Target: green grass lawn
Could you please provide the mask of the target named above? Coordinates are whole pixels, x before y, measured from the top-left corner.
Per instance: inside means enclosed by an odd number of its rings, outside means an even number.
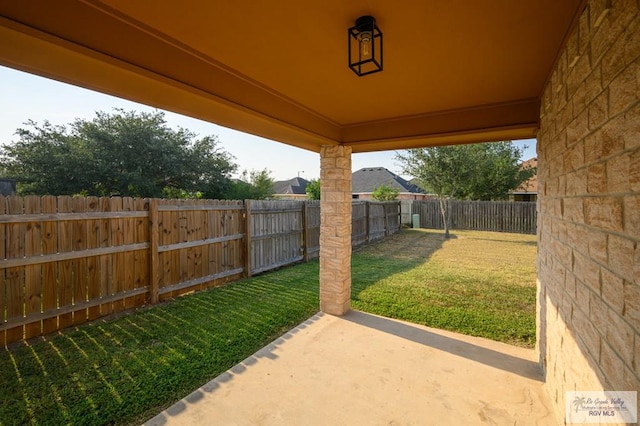
[[[48,425],[71,424],[136,424],[147,419],[250,355],[258,349],[315,313],[318,308],[318,265],[317,261],[265,274],[108,320],[98,321],[0,351],[0,425],[27,424]],[[466,231],[454,231],[452,240],[444,240],[441,233],[422,230],[409,230],[354,252],[352,278],[352,307],[364,311],[525,346],[533,346],[535,333],[535,236]]]
[[[534,235],[527,235],[469,231],[453,231],[451,239],[445,240],[441,232],[422,230],[406,230],[400,235],[393,236],[381,244],[371,246],[353,256],[352,308],[384,316],[532,348],[535,344],[536,244]]]

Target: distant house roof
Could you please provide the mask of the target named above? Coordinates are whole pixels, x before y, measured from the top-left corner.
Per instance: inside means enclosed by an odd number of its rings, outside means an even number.
[[[306,188],[309,183],[306,179],[298,177],[289,180],[283,181],[277,181],[273,183],[273,193],[276,194],[298,194],[296,195],[306,194]]]
[[[537,172],[528,180],[524,182],[513,192],[514,194],[529,193],[537,193]],[[537,168],[537,156],[522,163],[521,168]]]
[[[413,184],[383,167],[375,167],[373,168],[364,168],[357,171],[352,174],[352,192],[356,194],[359,193],[370,193],[374,192],[376,188],[382,185],[386,185],[397,190],[401,193],[418,193],[423,194],[425,191]]]

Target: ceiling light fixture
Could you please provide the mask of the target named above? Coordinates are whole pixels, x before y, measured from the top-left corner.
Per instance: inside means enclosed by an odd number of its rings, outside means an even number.
[[[382,71],[383,67],[382,33],[376,24],[375,18],[371,16],[362,16],[356,20],[355,25],[348,29],[349,66],[358,76],[362,76]]]

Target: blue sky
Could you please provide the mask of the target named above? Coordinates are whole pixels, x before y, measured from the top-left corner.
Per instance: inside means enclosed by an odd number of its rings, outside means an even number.
[[[114,108],[141,111],[153,111],[151,107],[10,69],[0,65],[0,144],[5,144],[17,140],[14,132],[28,120],[33,120],[41,124],[46,119],[53,124],[64,125],[72,122],[77,118],[92,120],[96,111],[110,111]],[[195,119],[166,111],[165,117],[169,126],[186,128],[201,136],[218,135],[222,148],[233,155],[240,171],[267,168],[275,180],[285,180],[299,175],[307,179],[319,177],[319,154],[233,130]],[[366,167],[385,167],[395,173],[401,174],[401,168],[394,159],[396,151],[352,154],[353,171]],[[527,145],[522,159],[525,160],[536,156],[536,139],[515,142],[521,147]]]

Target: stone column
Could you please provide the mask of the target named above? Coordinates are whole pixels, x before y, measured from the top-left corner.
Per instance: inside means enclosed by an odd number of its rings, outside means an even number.
[[[323,146],[320,153],[321,161],[321,220],[320,243],[320,308],[323,312],[334,315],[342,315],[349,311],[350,307],[351,279],[351,231],[352,227],[351,204],[352,197],[351,166],[351,148],[342,146]]]

